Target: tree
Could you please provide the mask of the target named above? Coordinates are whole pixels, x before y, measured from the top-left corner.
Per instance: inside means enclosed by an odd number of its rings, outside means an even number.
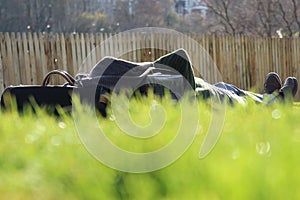
[[[296,35],[298,35],[299,37],[300,23],[300,15],[299,17],[300,11],[300,3],[297,2],[299,1],[293,0],[288,0],[284,3],[280,2],[282,1],[276,0],[275,3],[278,9],[278,20],[282,21],[280,22],[281,26],[279,30],[283,37],[285,35],[290,37]]]
[[[82,13],[75,24],[75,30],[78,32],[110,32],[112,31],[110,26],[109,23],[108,17],[105,14],[96,12],[97,13],[89,13],[86,12]]]
[[[204,0],[209,10],[209,16],[207,17],[206,24],[207,27],[210,31],[233,34],[247,34],[265,36],[271,37],[282,31],[283,31],[283,35],[292,36],[300,30],[300,3],[296,0],[288,0],[284,1],[280,0],[255,0],[251,1],[243,0]]]
[[[0,0],[0,32],[32,31],[41,32],[49,31],[60,32],[97,32],[101,31],[110,32],[118,32],[139,27],[151,26],[172,28],[182,32],[205,33],[216,33],[237,34],[256,35],[272,37],[275,36],[286,37],[299,36],[300,24],[300,2],[297,0],[235,0],[202,0],[201,3],[207,7],[206,15],[196,13],[180,16],[175,12],[175,0],[102,0],[104,1],[94,0]]]
[[[118,1],[114,14],[115,22],[119,24],[120,31],[126,30],[139,27],[143,27],[152,26],[159,27],[174,26],[177,21],[176,16],[172,8],[174,4],[174,2],[170,0],[160,0],[162,1],[154,0],[128,0],[126,1]]]
[[[21,2],[17,1],[19,0],[14,0],[6,1],[2,0],[1,2],[0,0],[0,22],[1,26],[0,27],[0,31],[5,31],[9,32],[14,31],[20,31],[26,29],[26,18],[23,16],[19,14],[24,12],[24,7],[21,0]]]
[[[215,32],[221,32],[229,34],[237,34],[248,33],[249,29],[249,22],[252,21],[255,12],[249,11],[249,8],[251,4],[250,1],[242,0],[203,0],[208,9],[208,15],[206,18],[206,23],[209,29]]]

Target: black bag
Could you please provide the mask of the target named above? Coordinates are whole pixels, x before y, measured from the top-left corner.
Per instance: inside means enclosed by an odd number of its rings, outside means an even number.
[[[53,109],[54,107],[56,114],[57,112],[56,107],[59,106],[67,110],[72,106],[71,96],[74,86],[75,81],[73,77],[65,71],[57,70],[53,70],[46,75],[43,80],[42,85],[30,85],[10,86],[6,88],[2,94],[1,99],[1,108],[5,110],[11,109],[12,103],[14,99],[18,110],[18,111],[22,112],[26,106],[30,106],[37,105],[42,107],[45,106]],[[56,74],[63,76],[68,82],[62,86],[48,86],[51,77]]]
[[[89,88],[78,87],[78,85],[75,80],[68,72],[60,70],[53,70],[45,76],[41,85],[30,85],[10,86],[5,89],[1,96],[1,100],[0,104],[1,110],[11,110],[13,101],[15,101],[17,108],[18,112],[23,112],[25,107],[28,106],[34,109],[35,105],[41,107],[45,107],[49,108],[49,111],[54,112],[57,116],[59,113],[57,109],[58,106],[62,108],[66,111],[71,111],[72,107],[72,94],[75,93],[79,96],[82,102],[91,104],[94,103],[94,105],[103,117],[106,117],[106,105],[98,101],[101,94],[108,91],[102,87],[98,87],[93,101],[88,98]],[[59,75],[63,77],[67,82],[62,86],[52,86],[48,85],[52,76],[53,75]],[[82,76],[77,79],[82,79]]]

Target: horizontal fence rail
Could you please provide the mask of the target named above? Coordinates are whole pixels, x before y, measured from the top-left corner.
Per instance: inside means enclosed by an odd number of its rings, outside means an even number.
[[[81,72],[88,73],[91,69],[99,60],[105,56],[112,56],[136,62],[152,61],[163,55],[179,48],[183,48],[188,52],[194,68],[195,74],[202,77],[211,83],[222,81],[233,84],[245,90],[253,89],[257,92],[262,92],[265,75],[271,71],[277,72],[283,79],[288,76],[294,76],[299,79],[300,77],[300,39],[296,38],[266,38],[242,36],[192,35],[176,34],[154,33],[122,33],[114,35],[110,34],[81,34],[27,33],[0,33],[0,93],[6,87],[10,85],[28,84],[37,85],[41,84],[42,80],[46,73],[54,69],[63,69],[74,75]],[[56,79],[54,83],[59,84],[62,80]],[[299,100],[300,95],[298,91],[297,98]]]

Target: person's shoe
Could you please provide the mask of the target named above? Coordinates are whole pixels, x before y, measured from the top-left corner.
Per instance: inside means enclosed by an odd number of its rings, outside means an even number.
[[[283,86],[280,90],[280,94],[281,92],[284,96],[285,97],[289,96],[294,97],[296,95],[298,88],[298,82],[296,78],[294,77],[288,77],[288,79],[287,77]]]
[[[298,80],[294,77],[292,77],[294,81],[294,87],[292,91],[293,96],[295,96],[297,94],[298,88]]]
[[[274,91],[279,90],[280,90],[280,89],[282,85],[281,79],[280,78],[277,73],[273,72],[271,72],[267,74],[265,79],[264,88],[264,92],[268,94],[272,94]]]

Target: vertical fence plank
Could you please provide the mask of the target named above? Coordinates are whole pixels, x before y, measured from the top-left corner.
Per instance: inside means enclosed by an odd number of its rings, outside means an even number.
[[[51,50],[50,48],[51,56],[51,60],[52,62],[50,66],[51,70],[57,69],[60,68],[60,60],[58,56],[59,56],[59,54],[60,48],[59,50],[60,43],[59,46],[57,46],[59,38],[58,35],[58,33],[51,33],[49,37],[51,44]],[[57,80],[56,77],[54,77],[55,79],[53,80]]]
[[[68,71],[67,55],[65,54],[67,54],[66,51],[66,42],[65,37],[63,33],[60,34],[61,51],[61,68],[66,71]]]
[[[96,52],[97,46],[95,38],[95,35],[93,34],[91,34],[91,39],[90,37],[91,41],[90,39],[91,47],[91,57],[92,61],[91,63],[91,67],[95,66],[97,62],[97,50]]]
[[[112,36],[112,40],[114,51],[113,50],[113,55],[116,57],[120,57],[121,55],[120,56],[121,51],[120,53],[120,48],[119,41],[117,35],[113,35],[115,36]]]
[[[213,54],[213,58],[216,63],[218,59],[217,49],[218,47],[218,39],[216,35],[213,36],[213,41],[212,45],[213,51],[212,50]],[[218,76],[217,78],[218,70],[218,66],[217,64],[217,68],[213,68],[213,82],[218,82]]]
[[[24,63],[23,67],[24,71],[21,71],[25,73],[23,75],[24,77],[24,82],[21,84],[31,84],[30,64],[29,49],[27,37],[26,33],[22,33],[23,52],[24,59]]]
[[[288,57],[288,61],[289,69],[291,74],[294,74],[294,70],[293,55],[293,41],[291,37],[289,40],[289,46],[288,50],[290,53],[288,55],[289,59]]]
[[[137,45],[138,47],[137,42],[136,33],[133,32],[131,35],[132,51],[133,49],[132,54],[133,54],[132,61],[137,62]],[[123,44],[119,41],[118,43],[122,45]]]
[[[118,35],[118,40],[120,44],[118,45],[120,45],[120,49],[121,51],[119,57],[122,59],[129,59],[129,54],[128,56],[129,52],[127,52],[131,50],[129,49],[128,48],[127,41],[127,37],[126,33],[122,33]],[[138,47],[138,44],[137,45]]]
[[[281,77],[283,76],[283,72],[281,64],[280,53],[280,39],[276,38],[275,41],[275,46],[276,50],[275,54],[276,58],[277,71]]]
[[[7,60],[7,70],[9,79],[11,83],[12,84],[16,84],[14,73],[14,66],[12,50],[11,43],[11,38],[8,32],[7,34],[6,32],[5,37],[6,49],[7,55],[6,53],[7,57],[6,56]]]
[[[299,57],[300,53],[300,39],[298,38],[293,40],[295,40],[295,52],[294,56],[295,54],[294,60],[295,58],[295,70],[296,72],[292,75],[294,76],[299,79],[298,80],[300,79],[300,55]],[[298,88],[297,96],[296,96],[297,98],[295,99],[299,100],[300,98],[300,92]]]
[[[211,80],[209,76],[210,62],[211,57],[210,57],[208,45],[208,39],[206,35],[204,35],[204,37],[202,39],[203,47],[205,52],[203,56],[205,62],[204,63],[203,72],[202,70],[201,74],[205,80],[210,82]]]
[[[113,43],[112,34],[110,33],[108,34],[109,48],[109,54],[108,52],[109,56],[113,56],[114,54],[114,47]],[[126,44],[129,46],[128,43]],[[127,41],[128,42],[128,38]]]
[[[265,38],[264,42],[265,48],[265,57],[266,63],[263,68],[264,70],[263,77],[263,79],[268,72],[269,72],[271,67],[272,67],[271,60],[269,56],[270,55],[269,53],[270,49],[269,40],[271,38]],[[262,78],[261,80],[263,80]]]
[[[46,74],[49,70],[52,63],[51,54],[51,42],[49,40],[49,35],[48,33],[44,33],[41,39],[42,40],[43,40],[45,55],[45,72]]]
[[[157,34],[156,32],[155,37],[155,39],[154,40],[156,49],[155,56],[155,60],[160,57],[162,56],[162,51],[163,51],[161,47],[162,38],[161,37],[162,34]]]
[[[41,64],[40,66],[41,70],[41,74],[43,78],[48,72],[47,69],[47,62],[45,50],[45,42],[46,40],[44,39],[44,35],[43,33],[39,33],[38,37],[38,41],[40,48]]]
[[[208,44],[207,49],[208,47],[208,51],[212,60],[215,65],[216,65],[213,51],[213,40],[212,36],[207,36],[207,40]],[[215,83],[213,75],[214,71],[214,69],[213,65],[209,65],[209,72],[208,70],[210,81],[208,82],[212,83]]]
[[[252,57],[253,52],[252,47],[252,42],[254,38],[250,38],[246,37],[244,38],[247,44],[245,51],[246,51],[246,61],[245,61],[247,66],[246,67],[248,80],[247,78],[247,84],[246,88],[250,88],[251,90],[252,86],[251,77],[252,69],[253,67],[251,66],[254,66],[252,61],[253,59],[252,60],[253,55]],[[248,50],[251,49],[251,51]]]
[[[126,33],[122,33],[123,48],[124,52],[121,58],[128,60],[130,60],[129,53],[129,49],[130,51],[128,44],[128,40],[127,38],[128,34]]]
[[[291,62],[293,73],[293,75],[297,73],[297,67],[296,69],[297,64],[296,61],[296,57],[293,55],[295,55],[295,51],[296,51],[294,38],[292,38],[291,41],[291,52],[292,50],[291,56],[292,60]]]
[[[71,75],[74,75],[74,70],[72,56],[73,58],[72,53],[71,40],[72,34],[67,34],[67,32],[64,36],[65,40],[65,54],[66,58],[65,59],[67,70]]]
[[[80,35],[81,51],[81,56],[80,54],[82,63],[82,68],[83,72],[88,73],[87,69],[86,58],[86,51],[85,40],[84,35],[82,32]]]
[[[56,39],[55,35],[57,34],[50,33],[49,38],[48,36],[50,45],[49,48],[50,46],[49,53],[50,53],[49,57],[50,63],[49,62],[49,67],[48,71],[50,71],[56,68],[57,62],[58,61],[56,53],[57,52],[55,44],[55,39]]]
[[[105,56],[104,43],[105,43],[104,40],[104,35],[102,34],[100,34],[100,41],[99,46],[100,50],[99,48],[100,52],[100,59],[101,59]]]
[[[282,46],[283,50],[282,53],[283,57],[282,62],[283,60],[282,64],[284,67],[284,72],[285,76],[288,76],[289,72],[288,74],[287,58],[286,51],[287,44],[287,40],[282,40],[283,42],[283,48]]]
[[[30,64],[30,68],[31,84],[37,85],[35,84],[37,84],[36,67],[36,62],[34,48],[34,44],[33,40],[32,35],[30,32],[28,35],[29,51]]]
[[[109,44],[108,39],[109,37],[107,33],[105,33],[103,38],[104,46],[103,56],[109,56],[110,55],[109,50]]]
[[[82,62],[81,57],[81,48],[80,37],[78,33],[75,36],[75,41],[76,47],[75,45],[76,50],[76,54],[74,55],[75,57],[78,69],[78,72],[83,72]]]
[[[136,45],[137,47],[136,42],[136,38],[134,33],[131,33],[128,35],[129,37],[130,53],[131,57],[131,61],[136,61],[137,56],[136,55],[136,47],[137,49]]]
[[[284,71],[284,66],[282,64],[282,52],[279,50],[277,55],[278,59],[278,62],[280,75],[282,78],[285,74]],[[277,39],[277,48],[280,49],[282,49],[282,41],[281,39]]]
[[[121,59],[122,58],[124,54],[123,49],[124,44],[123,43],[122,38],[120,34],[117,34],[113,35],[111,39],[113,44],[113,46],[114,52],[113,50],[114,55],[112,55],[112,56],[116,55],[115,56]]]
[[[139,33],[135,33],[136,35],[136,48],[137,48],[136,52],[137,56],[137,60],[135,61],[140,62],[142,61],[141,46],[141,34]]]
[[[286,60],[285,63],[287,72],[287,76],[292,72],[290,63],[291,59],[290,58],[290,54],[285,53],[286,58],[284,59]],[[291,52],[290,49],[290,40],[287,38],[285,41],[285,52]]]
[[[36,72],[37,83],[42,83],[43,75],[42,69],[41,56],[41,52],[39,42],[37,35],[37,33],[34,33],[33,36],[33,40],[35,52],[36,68],[35,70]]]
[[[19,66],[20,66],[19,59],[19,57],[17,45],[17,39],[15,34],[13,32],[11,35],[11,41],[12,49],[13,57],[12,55],[13,61],[13,73],[15,77],[15,84],[19,85],[21,82]]]
[[[241,65],[241,53],[242,49],[241,44],[241,36],[239,35],[238,34],[235,38],[235,56],[236,56],[235,58],[236,60],[235,73],[232,74],[235,74],[235,80],[234,84],[237,85],[241,85],[242,87],[241,81],[240,83],[240,78],[242,75],[242,71],[240,67]]]
[[[96,44],[95,46],[95,41],[94,34],[90,34],[90,39],[89,37],[90,41],[89,39],[90,43],[90,60],[91,58],[90,69],[91,69],[95,66],[96,62],[96,53],[95,48]]]
[[[2,79],[3,83],[1,84],[3,84],[3,88],[7,87],[10,83],[8,82],[10,81],[8,76],[7,65],[7,54],[5,46],[5,37],[3,33],[1,31],[0,34],[0,51],[1,63]]]
[[[126,57],[124,58],[130,61],[132,61],[132,57],[131,52],[132,54],[132,49],[131,45],[130,36],[132,34],[128,33],[124,33],[124,45],[127,47],[124,49],[126,54],[125,53]]]
[[[231,72],[229,78],[229,83],[235,84],[235,80],[236,74],[235,76],[236,70],[236,59],[235,54],[236,50],[235,43],[235,38],[231,38],[231,37],[229,38],[230,42],[230,68]]]
[[[71,67],[71,73],[75,76],[77,74],[79,65],[77,62],[76,47],[76,43],[74,37],[76,36],[73,34],[70,34],[68,35],[69,41],[68,40],[69,45],[68,45],[70,49],[69,50],[67,53],[68,59],[68,66],[69,70]],[[70,64],[71,63],[73,64]]]
[[[154,61],[155,57],[155,49],[152,48],[155,47],[155,43],[154,38],[155,38],[154,33],[150,33],[150,51],[149,49],[150,57],[150,61]]]
[[[195,48],[197,59],[196,57],[197,61],[197,65],[194,72],[197,77],[200,77],[201,75],[200,73],[202,66],[203,68],[202,63],[202,47],[200,41],[196,41],[198,40],[197,35],[194,35],[194,43],[196,50]]]
[[[263,54],[261,39],[262,38],[257,38],[256,46],[257,44],[256,51],[256,58],[257,62],[256,71],[256,89],[259,90],[260,90],[260,88],[258,84],[257,84],[261,79],[262,69],[264,64],[263,63],[263,59],[260,58],[264,57]]]
[[[85,70],[87,73],[91,70],[92,66],[91,51],[91,47],[90,36],[89,34],[85,34],[85,42],[86,54],[84,59],[86,60],[86,66]]]
[[[222,60],[224,60],[223,55],[224,55],[223,52],[224,43],[223,42],[222,36],[219,36],[217,42],[217,44],[219,51],[217,51],[217,60],[218,66],[218,70],[221,74],[224,70],[224,64],[227,64]],[[217,79],[218,82],[221,81],[218,77],[218,81]]]
[[[247,66],[246,65],[246,70],[247,76],[246,87],[244,88],[252,88],[252,75],[251,77],[252,69],[253,64],[254,66],[253,59],[253,55],[254,51],[253,46],[253,42],[254,38],[252,37],[250,38],[245,36],[244,41],[245,39],[246,47],[245,51],[246,55],[246,60],[245,62]]]
[[[241,36],[241,45],[242,49],[241,54],[241,64],[240,68],[242,72],[241,75],[240,80],[242,84],[241,85],[242,88],[247,88],[247,71],[246,56],[247,56],[246,53],[247,44],[246,44],[244,36]]]
[[[264,78],[267,73],[269,66],[269,60],[267,56],[268,56],[268,48],[267,41],[264,39],[260,40],[262,41],[262,48],[263,50],[261,56],[262,56],[261,58],[263,62],[263,65],[261,67],[260,79],[258,80],[258,84],[257,82],[260,91],[263,92],[263,88],[262,85]]]
[[[218,67],[217,65],[217,71],[215,72],[216,74],[216,82],[218,82],[222,81],[222,78],[223,80],[221,73],[222,75],[222,71],[224,71],[224,61],[223,63],[224,56],[223,51],[224,45],[222,36],[218,36],[217,39],[217,46],[218,50],[217,48],[216,52],[218,60],[219,64],[220,63]]]
[[[273,38],[272,41],[272,45],[271,43],[272,47],[272,51],[273,63],[273,71],[278,72],[279,70],[278,60],[277,53],[277,47],[276,38]]]
[[[2,61],[2,57],[0,54],[0,93],[2,93],[3,92],[5,87],[4,82],[4,77],[3,68]]]
[[[223,74],[223,78],[225,78],[224,81],[229,82],[230,73],[231,73],[230,69],[231,65],[230,60],[230,45],[229,38],[228,36],[224,36],[224,40],[223,41],[225,44],[224,55],[225,65],[223,69],[225,70],[225,73],[221,73]]]
[[[203,71],[202,70],[201,74],[205,80],[206,79],[207,81],[211,81],[209,77],[209,70],[211,66],[210,65],[211,58],[209,53],[208,44],[208,40],[206,35],[205,35],[202,37],[203,51],[204,49],[202,57],[204,61],[203,64],[203,69],[202,67]]]
[[[26,80],[25,75],[25,69],[24,65],[25,61],[24,60],[24,50],[22,40],[21,34],[19,33],[17,33],[17,45],[18,53],[19,67],[20,83],[24,84]]]
[[[98,63],[98,60],[99,62],[101,56],[100,53],[101,53],[100,50],[100,38],[98,33],[96,33],[94,37],[95,43],[94,42],[95,47],[95,51],[96,63]]]
[[[62,69],[62,56],[61,41],[58,33],[56,33],[55,36],[55,45],[56,49],[55,47],[56,52],[55,63],[55,68],[58,69]]]
[[[2,32],[0,32],[0,93],[2,93],[3,92],[5,87],[4,76],[3,60],[2,58],[4,57],[3,54],[4,52],[2,51],[4,47],[4,37]]]

